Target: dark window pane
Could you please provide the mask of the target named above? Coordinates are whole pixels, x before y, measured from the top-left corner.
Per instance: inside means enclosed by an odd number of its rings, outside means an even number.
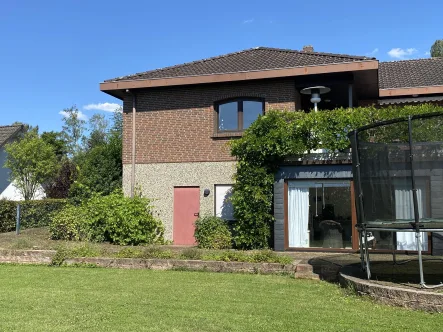
[[[263,113],[263,103],[259,101],[244,101],[243,104],[243,128],[245,129],[249,127],[258,117],[260,115]]]
[[[236,102],[229,102],[231,103],[227,103],[219,105],[218,110],[218,129],[222,131],[227,130],[238,130],[238,103]]]

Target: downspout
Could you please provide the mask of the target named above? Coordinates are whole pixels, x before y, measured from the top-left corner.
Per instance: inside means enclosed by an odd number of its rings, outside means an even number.
[[[132,199],[134,197],[135,187],[135,171],[136,149],[136,98],[134,94],[128,89],[125,91],[130,94],[131,94],[132,98],[132,151],[131,155],[132,159],[131,164],[131,184],[130,195]]]

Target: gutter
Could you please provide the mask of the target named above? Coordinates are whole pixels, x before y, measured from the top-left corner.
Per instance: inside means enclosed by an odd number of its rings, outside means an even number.
[[[132,157],[131,164],[131,182],[130,197],[132,198],[134,197],[135,187],[135,171],[136,149],[136,122],[135,124],[136,118],[136,97],[133,92],[128,89],[125,91],[130,94],[132,97],[132,148],[131,159]]]

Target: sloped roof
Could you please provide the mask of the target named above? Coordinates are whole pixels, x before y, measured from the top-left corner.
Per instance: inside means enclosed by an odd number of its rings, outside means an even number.
[[[209,75],[256,71],[322,65],[354,62],[368,60],[374,60],[376,59],[363,56],[357,56],[317,52],[312,52],[273,48],[263,47],[258,47],[237,52],[169,67],[139,73],[107,80],[105,82],[153,79]]]
[[[402,88],[419,87],[443,85],[443,58],[430,58],[426,59],[406,60],[401,61],[385,62],[379,62],[379,89],[391,89]]]
[[[2,147],[8,140],[16,135],[23,127],[22,125],[12,125],[8,126],[0,126],[0,147]]]

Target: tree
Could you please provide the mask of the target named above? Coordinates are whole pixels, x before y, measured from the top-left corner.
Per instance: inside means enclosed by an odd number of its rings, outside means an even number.
[[[53,147],[59,166],[58,171],[46,181],[42,185],[47,198],[67,198],[71,184],[74,182],[77,173],[76,166],[72,160],[68,158],[67,154],[68,152],[68,148],[67,144],[61,132],[50,131],[52,132],[43,132],[41,137],[45,142]]]
[[[89,138],[86,139],[86,146],[90,149],[98,145],[104,144],[106,142],[109,123],[105,116],[101,114],[94,114],[89,121],[90,133]]]
[[[430,51],[431,55],[431,57],[443,57],[443,39],[439,39],[441,40],[436,40],[434,44],[432,46]]]
[[[25,133],[21,139],[8,144],[4,147],[8,155],[4,166],[11,170],[10,177],[25,200],[33,199],[38,187],[52,176],[58,172],[58,163],[56,155],[52,146],[44,141],[38,134],[37,129],[33,129]]]
[[[62,133],[60,132],[51,131],[49,132],[44,132],[41,134],[41,138],[47,143],[52,146],[57,157],[60,161],[64,156],[66,156],[68,152],[68,148],[67,143],[63,137]]]
[[[69,196],[69,192],[72,185],[76,179],[78,173],[76,165],[70,158],[64,157],[59,164],[60,166],[58,171],[47,181],[42,184],[44,190],[47,198],[66,198]]]
[[[101,127],[105,136],[99,145],[96,140],[94,144],[90,144],[90,148],[78,154],[76,161],[79,171],[78,177],[70,191],[70,197],[78,197],[82,198],[87,197],[89,193],[96,192],[104,194],[108,194],[118,188],[121,188],[122,182],[122,114],[119,112],[115,112],[113,118],[113,122],[109,131],[104,131],[102,125]],[[91,142],[91,137],[95,130],[92,130],[89,139]]]
[[[75,105],[70,108],[62,110],[64,124],[62,127],[62,133],[63,137],[67,143],[68,148],[68,152],[71,156],[75,156],[77,154],[81,151],[81,143],[83,139],[84,135],[86,121],[80,118],[80,113]]]

